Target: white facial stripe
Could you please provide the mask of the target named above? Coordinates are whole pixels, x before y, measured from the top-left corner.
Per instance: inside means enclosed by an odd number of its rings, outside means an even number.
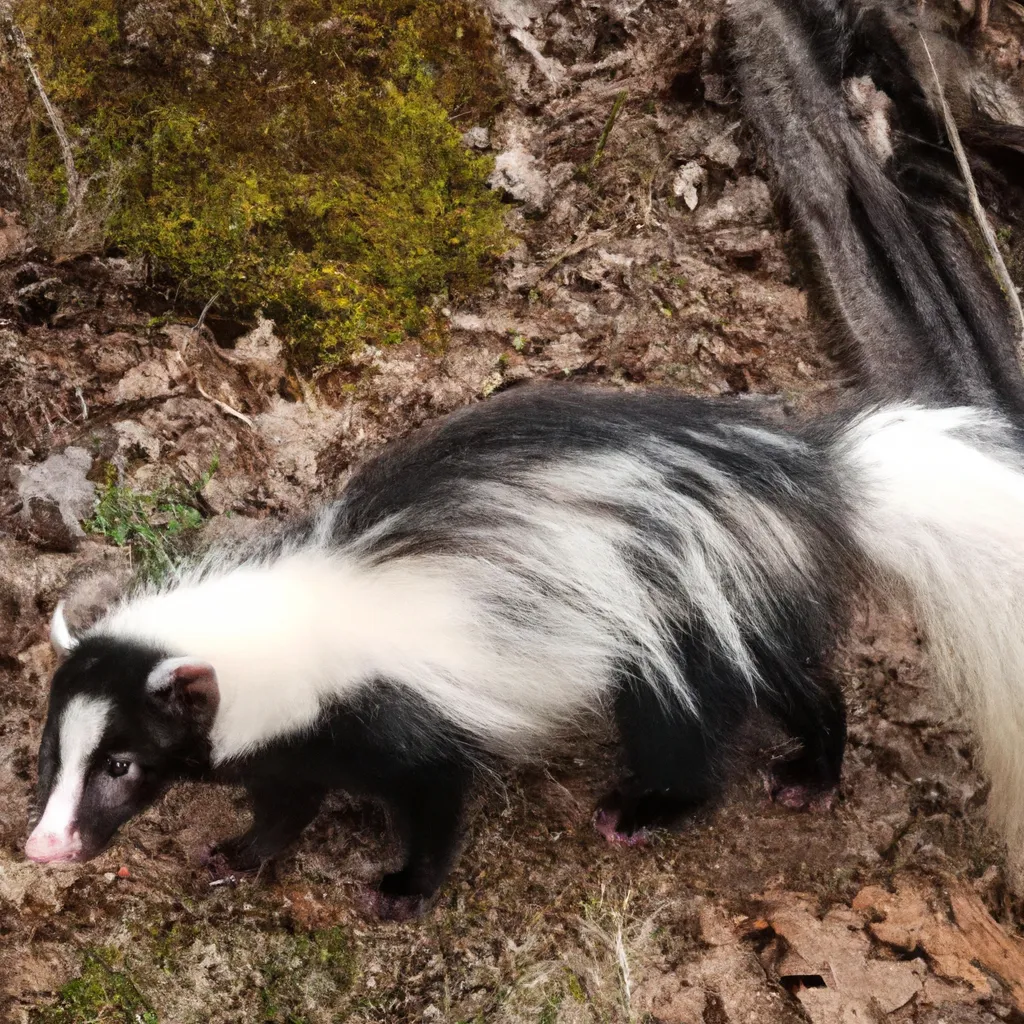
[[[57,779],[48,801],[42,818],[34,833],[62,836],[69,836],[81,800],[87,766],[103,735],[111,710],[109,700],[77,694],[69,702],[60,720],[59,740],[61,763]]]

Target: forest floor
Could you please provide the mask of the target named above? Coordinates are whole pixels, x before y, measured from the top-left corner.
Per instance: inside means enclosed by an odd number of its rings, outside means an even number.
[[[85,866],[45,871],[22,857],[52,656],[46,640],[46,618],[74,574],[126,561],[125,549],[80,533],[107,465],[117,466],[130,493],[152,495],[172,481],[185,490],[217,464],[197,503],[210,531],[255,528],[336,489],[351,466],[390,438],[519,379],[576,377],[628,388],[659,386],[775,404],[781,417],[829,407],[842,388],[789,257],[791,245],[729,92],[716,5],[672,0],[491,0],[489,5],[510,94],[497,123],[470,139],[496,153],[517,246],[499,266],[491,288],[451,313],[451,338],[441,355],[411,344],[368,352],[310,385],[287,370],[272,324],[237,325],[210,315],[203,327],[148,288],[129,261],[91,256],[56,264],[34,249],[14,210],[0,227],[0,466],[0,608],[0,1020],[47,1022],[629,1022],[736,1024],[1024,1021],[1024,904],[1006,890],[999,844],[983,823],[986,792],[960,721],[931,688],[919,637],[898,612],[864,604],[836,665],[850,704],[850,738],[842,791],[831,811],[799,815],[768,803],[759,774],[774,738],[751,729],[724,801],[685,831],[634,849],[612,848],[591,827],[591,807],[616,771],[612,736],[573,740],[552,762],[493,783],[473,804],[462,854],[436,905],[421,921],[381,925],[362,915],[361,892],[396,856],[378,811],[333,800],[292,853],[255,878],[217,885],[195,859],[200,847],[243,826],[245,801],[231,790],[182,786],[126,828],[109,851]],[[997,2],[980,53],[1019,91],[1024,73],[1024,21]]]

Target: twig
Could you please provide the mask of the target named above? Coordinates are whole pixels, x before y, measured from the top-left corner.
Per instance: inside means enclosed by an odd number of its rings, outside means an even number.
[[[585,174],[593,171],[601,160],[612,129],[628,96],[628,90],[622,89],[616,96],[610,114],[606,121],[593,156],[581,170]]]
[[[631,996],[631,973],[624,940],[621,917],[616,930],[615,943],[615,953],[620,973],[625,1009],[628,1017],[632,1015]]]
[[[55,415],[67,425],[72,425],[72,421],[65,415],[61,411],[53,399],[47,399]]]
[[[192,332],[198,332],[202,327],[207,315],[211,308],[220,296],[222,292],[216,292],[205,305],[196,323],[192,328]]]
[[[1024,5],[1013,0],[1005,0],[1005,6],[1020,19],[1024,22]]]
[[[88,420],[89,412],[88,407],[83,395],[81,387],[75,387],[75,394],[81,404],[82,414],[82,420],[84,421]]]
[[[575,256],[613,236],[614,232],[610,229],[599,229],[585,235],[552,258],[546,263],[538,277],[538,281],[543,279],[565,260]]]
[[[220,409],[226,414],[236,418],[243,422],[251,429],[255,429],[255,425],[251,418],[222,401],[215,398],[205,391],[196,378],[195,383],[196,388],[200,395],[212,403]]]
[[[958,130],[946,100],[939,76],[926,41],[922,32],[921,40],[934,77],[937,93],[948,137],[967,190],[972,212],[988,248],[995,268],[996,275],[1015,314],[1018,326],[1018,340],[1017,349],[1018,359],[1024,366],[1024,313],[1016,287],[999,250],[998,243],[981,203],[959,135]]]
[[[37,90],[60,147],[65,170],[68,192],[68,215],[73,223],[77,223],[82,194],[81,182],[76,168],[72,147],[61,116],[49,97],[40,75],[34,63],[32,53],[20,28],[15,21],[8,2],[4,1],[0,5],[0,20],[10,43],[26,66]]]

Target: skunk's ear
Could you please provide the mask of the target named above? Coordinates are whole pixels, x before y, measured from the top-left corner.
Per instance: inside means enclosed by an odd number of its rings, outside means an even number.
[[[58,603],[51,619],[49,632],[51,645],[55,653],[62,659],[67,657],[77,645],[78,641],[72,634],[66,620],[64,609],[64,600],[58,602]]]
[[[187,657],[171,657],[158,663],[147,678],[147,689],[155,698],[166,703],[172,710],[189,718],[205,730],[212,726],[219,705],[220,695],[215,671],[211,665],[198,659]]]

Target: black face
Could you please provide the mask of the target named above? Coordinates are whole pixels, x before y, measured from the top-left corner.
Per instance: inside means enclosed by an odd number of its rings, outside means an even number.
[[[102,851],[122,824],[145,809],[175,780],[200,773],[209,765],[205,726],[173,685],[155,690],[146,684],[166,656],[163,652],[129,641],[93,637],[82,642],[56,672],[51,685],[50,703],[39,754],[38,806],[42,815],[25,847],[29,858],[43,863],[87,860]]]

